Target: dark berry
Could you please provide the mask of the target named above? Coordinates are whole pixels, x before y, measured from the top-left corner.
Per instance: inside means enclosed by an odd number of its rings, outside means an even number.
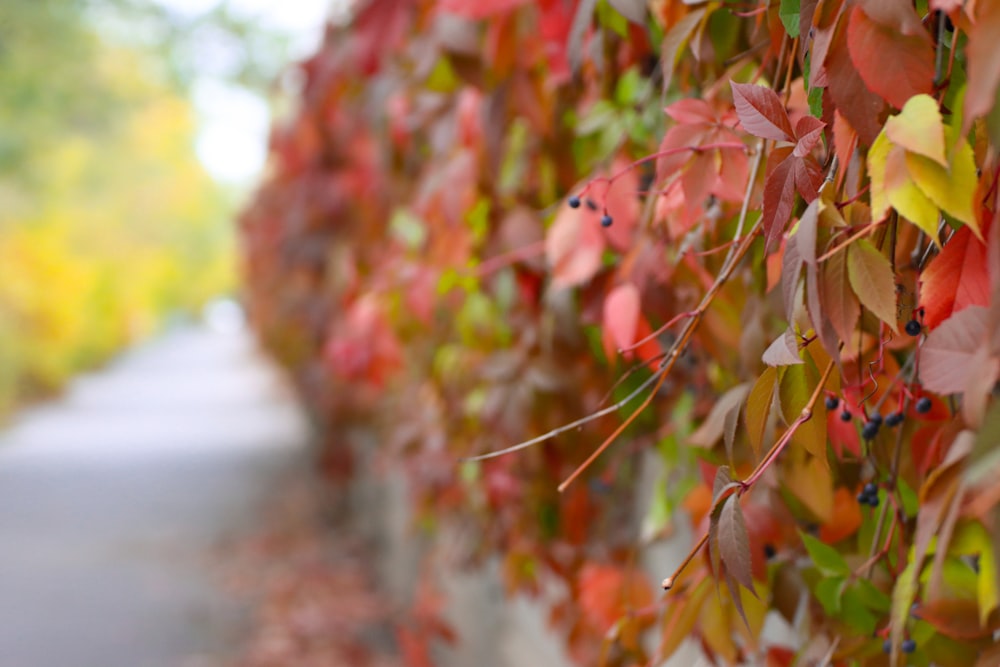
[[[912,653],[916,650],[916,644],[915,640],[911,639],[906,639],[901,642],[900,648],[902,652],[907,654]]]
[[[914,337],[920,335],[922,328],[920,323],[916,319],[912,319],[906,323],[905,328],[905,332],[909,335]]]
[[[601,225],[606,228],[611,226],[613,223],[613,219],[609,214],[604,214],[601,219]]]
[[[841,412],[840,417],[841,421],[846,422],[850,422],[852,417],[850,412],[845,409],[845,410]]]
[[[764,545],[764,551],[766,559],[770,559],[775,556],[777,552],[775,547],[772,544],[768,543]]]
[[[877,508],[879,505],[879,498],[877,494],[873,495],[867,496],[867,504],[873,508]]]
[[[920,414],[925,414],[929,412],[931,408],[931,400],[928,396],[924,396],[919,399],[916,403],[915,408],[916,412]]]
[[[580,207],[581,203],[580,198],[574,195],[568,198],[568,204],[571,208],[576,209]]]
[[[863,505],[868,503],[868,496],[863,490],[856,495],[856,499],[858,503]]]
[[[869,416],[869,421],[881,425],[883,422],[883,418],[881,414],[877,412],[875,412]]]
[[[598,207],[597,203],[593,200],[589,198],[585,200],[586,205],[590,211],[597,211]]]
[[[877,496],[878,492],[878,486],[874,483],[868,482],[863,488],[863,493],[868,496]]]
[[[825,405],[827,410],[834,410],[838,407],[839,403],[839,399],[835,396],[828,396],[825,401]]]
[[[883,653],[890,654],[892,650],[892,643],[890,639],[885,639],[883,643]]]
[[[874,439],[878,432],[880,425],[879,423],[871,421],[868,422],[863,425],[861,433],[862,437],[866,440],[870,440]]]
[[[903,414],[897,411],[889,414],[885,419],[885,424],[890,427],[894,427],[897,426],[903,422],[904,418]]]

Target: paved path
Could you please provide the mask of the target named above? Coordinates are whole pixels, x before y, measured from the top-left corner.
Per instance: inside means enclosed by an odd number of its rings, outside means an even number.
[[[219,333],[193,327],[173,332],[122,357],[105,371],[77,380],[63,399],[27,412],[0,436],[0,667],[169,667],[208,665],[234,647],[245,630],[244,609],[218,587],[217,571],[220,545],[251,528],[259,512],[276,491],[280,479],[306,462],[307,425],[272,368],[260,359],[246,333]]]

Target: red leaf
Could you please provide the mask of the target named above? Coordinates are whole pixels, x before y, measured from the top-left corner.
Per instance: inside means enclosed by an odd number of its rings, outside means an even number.
[[[481,2],[481,0],[439,0],[436,6],[439,11],[455,14],[472,20],[484,19],[508,12],[522,5],[528,4],[530,0],[493,0],[489,2]]]
[[[719,552],[723,563],[736,581],[754,593],[751,557],[748,532],[746,528],[738,494],[732,494],[725,502],[719,515],[717,531]],[[734,591],[734,596],[738,594]]]
[[[746,131],[758,137],[780,141],[794,141],[794,133],[785,108],[774,91],[763,86],[731,82],[735,108],[740,121]]]
[[[934,49],[929,36],[923,32],[911,35],[902,34],[899,30],[874,21],[859,7],[855,6],[851,13],[848,26],[847,39],[850,57],[867,87],[897,108],[901,108],[909,98],[917,94],[933,92],[934,66]],[[886,59],[891,58],[891,65]]]
[[[981,306],[971,306],[947,319],[943,324],[929,334],[921,350],[920,378],[925,387],[931,391],[943,394],[965,392],[972,375],[981,373],[991,366],[982,364],[984,360],[978,353],[986,344],[989,325],[989,310]],[[995,371],[995,364],[990,370]]]
[[[782,159],[766,177],[764,189],[762,222],[766,241],[768,247],[781,236],[790,218],[795,200],[796,178],[793,160],[783,158],[790,153],[790,149],[777,149],[772,154],[769,160]]]
[[[921,275],[920,288],[920,304],[924,309],[924,322],[928,328],[933,330],[953,314],[971,305],[988,305],[990,295],[990,284],[987,265],[987,247],[974,236],[969,227],[965,226],[959,229],[944,246],[938,256],[932,260]]]
[[[849,54],[847,44],[847,31],[844,21],[840,21],[834,31],[825,60],[825,67],[827,75],[827,89],[837,109],[855,131],[863,144],[870,145],[881,131],[887,106],[882,98],[870,91],[860,76]],[[880,56],[878,63],[883,63]]]
[[[973,119],[989,112],[995,106],[997,89],[1000,84],[1000,9],[1000,3],[992,2],[981,2],[976,5],[977,9],[975,19],[969,32],[969,39],[967,48],[968,68],[968,83],[964,109],[963,134],[970,127]]]
[[[640,293],[638,287],[632,283],[627,283],[616,287],[605,297],[603,312],[603,326],[602,337],[606,355],[609,360],[615,359],[618,349],[626,348],[635,342],[637,333],[640,315]],[[632,355],[626,354],[626,358]]]
[[[812,116],[803,116],[796,125],[795,133],[798,138],[793,153],[795,157],[804,157],[809,154],[815,145],[819,142],[822,137],[822,132],[826,124]]]

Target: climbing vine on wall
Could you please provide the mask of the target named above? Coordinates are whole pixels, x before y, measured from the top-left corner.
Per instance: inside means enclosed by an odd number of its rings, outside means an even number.
[[[721,664],[993,665],[1000,659],[997,567],[1000,411],[993,392],[1000,375],[1000,237],[995,228],[1000,130],[1000,5],[974,0],[788,0],[744,3],[619,0],[376,0],[360,3],[349,26],[330,28],[321,51],[301,65],[305,79],[299,111],[273,133],[273,171],[241,219],[250,310],[267,344],[294,370],[315,414],[330,428],[327,462],[332,471],[349,465],[343,433],[352,420],[378,426],[381,455],[405,467],[421,527],[458,524],[477,537],[463,548],[466,562],[498,555],[509,592],[536,592],[548,581],[562,581],[550,618],[580,664],[657,665],[688,639]],[[659,564],[664,590],[637,565],[640,553],[669,534],[677,511],[691,520],[697,540],[685,561]],[[402,636],[412,662],[421,665],[428,638],[446,631],[426,612]],[[783,645],[761,635],[771,611],[799,638]],[[651,503],[639,505],[638,480],[642,471],[659,471]]]

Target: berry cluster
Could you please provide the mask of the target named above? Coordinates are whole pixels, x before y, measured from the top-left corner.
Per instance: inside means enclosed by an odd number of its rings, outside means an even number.
[[[869,416],[869,418],[862,428],[862,437],[866,440],[871,440],[875,438],[883,422],[883,419],[880,413],[876,412]]]
[[[864,506],[866,504],[874,508],[879,507],[879,502],[878,487],[875,483],[869,482],[863,488],[857,495],[857,501]]]
[[[885,425],[891,428],[895,427],[902,423],[904,419],[903,413],[899,411],[894,412],[886,416],[885,421]]]

